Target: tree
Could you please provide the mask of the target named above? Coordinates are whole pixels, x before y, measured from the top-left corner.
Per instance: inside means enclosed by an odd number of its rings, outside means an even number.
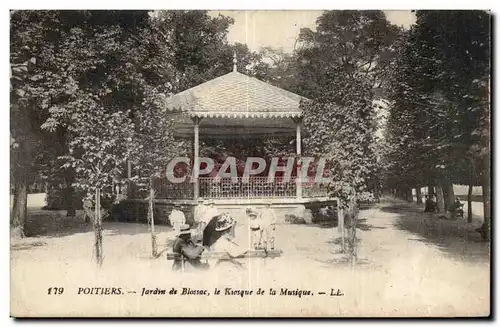
[[[171,63],[177,73],[173,85],[173,92],[177,93],[214,78],[230,72],[232,68],[233,54],[228,45],[226,36],[229,27],[233,22],[232,18],[220,15],[216,17],[210,17],[207,11],[192,10],[180,11],[158,11],[154,16],[157,32],[170,43],[166,44],[174,54]]]
[[[488,88],[489,74],[489,14],[481,11],[418,11],[416,25],[411,29],[403,51],[391,78],[393,87],[391,97],[393,104],[388,126],[394,148],[393,162],[396,169],[389,168],[388,176],[403,176],[409,185],[421,185],[427,180],[443,189],[449,206],[454,200],[452,184],[483,184],[485,189],[489,189],[489,159],[489,92]],[[487,208],[489,201],[485,199],[485,212],[490,212]],[[489,214],[485,214],[485,221],[489,221]],[[482,182],[480,176],[488,175]]]
[[[13,164],[23,163],[26,167],[13,167],[13,179],[17,182],[15,190],[27,190],[30,174],[22,172],[36,172],[40,169],[33,169],[34,158],[42,152],[46,160],[49,154],[55,164],[42,167],[43,173],[52,177],[66,175],[66,188],[71,194],[75,172],[72,166],[63,168],[57,157],[65,157],[69,150],[67,145],[76,135],[72,134],[73,115],[90,96],[97,106],[104,106],[111,113],[117,110],[129,113],[129,117],[133,122],[147,92],[171,92],[178,91],[230,70],[232,66],[232,51],[226,40],[227,29],[232,20],[224,17],[211,18],[204,12],[161,12],[157,15],[150,15],[145,11],[17,11],[12,14],[11,36],[12,92],[11,108],[13,120],[11,133],[12,137]],[[16,197],[13,217],[25,216],[26,195]],[[33,147],[45,131],[58,137],[48,137],[47,151],[34,151]],[[23,208],[24,214],[17,212]]]
[[[333,195],[342,199],[347,203],[352,194],[352,187],[356,190],[360,199],[368,199],[375,186],[375,177],[377,170],[373,139],[374,127],[374,115],[371,105],[369,90],[366,94],[346,93],[346,102],[340,104],[336,103],[323,103],[317,102],[304,105],[303,109],[305,113],[304,122],[309,135],[303,139],[309,145],[305,154],[317,157],[326,157],[330,165],[329,167],[330,177],[333,182],[330,186]],[[353,90],[362,90],[362,86],[347,84],[345,88]],[[323,117],[319,121],[317,117]]]
[[[71,125],[71,130],[76,135],[69,144],[69,154],[66,158],[67,162],[65,166],[70,166],[74,168],[77,174],[75,186],[86,191],[89,197],[94,193],[96,213],[94,218],[95,240],[95,252],[97,263],[101,265],[103,260],[102,241],[102,216],[100,212],[101,195],[108,198],[113,197],[114,176],[120,174],[129,156],[132,148],[128,145],[132,140],[133,125],[126,112],[117,111],[112,113],[107,113],[103,107],[99,106],[89,99],[85,106],[80,110],[72,113],[76,122]]]
[[[454,170],[452,179],[457,182],[466,180],[468,184],[477,183],[481,185],[483,189],[484,216],[483,235],[487,236],[489,228],[489,222],[491,214],[490,203],[490,116],[489,105],[490,47],[490,14],[485,11],[439,11],[435,12],[421,11],[417,13],[417,22],[431,31],[436,49],[435,54],[441,72],[436,79],[436,87],[447,101],[452,104],[452,108],[447,113],[445,120],[450,123],[445,128],[449,131],[443,145],[449,148],[453,162],[448,165]]]
[[[148,204],[148,222],[150,226],[152,245],[152,256],[157,258],[157,251],[156,236],[154,226],[154,201],[156,190],[156,183],[162,176],[167,162],[184,150],[183,142],[177,142],[172,132],[173,119],[164,112],[162,105],[163,94],[156,93],[156,91],[150,93],[145,97],[143,102],[144,106],[142,111],[137,113],[134,126],[132,143],[130,145],[130,154],[128,159],[140,173],[136,176],[134,181],[139,187],[139,193],[143,193],[147,194]]]
[[[328,11],[318,18],[316,32],[303,29],[299,37],[300,46],[297,52],[297,91],[316,102],[304,106],[304,124],[309,134],[307,140],[311,154],[319,156],[326,155],[331,161],[331,171],[335,180],[334,193],[343,197],[352,193],[353,186],[359,196],[367,195],[366,191],[373,191],[378,184],[376,177],[378,171],[375,153],[374,135],[376,124],[373,102],[375,98],[374,89],[382,87],[383,81],[388,66],[395,54],[392,44],[400,34],[399,29],[388,23],[382,11]]]
[[[95,202],[96,214],[94,220],[96,239],[95,245],[97,262],[101,264],[103,259],[102,246],[102,227],[100,209],[101,198],[112,198],[114,194],[113,187],[116,176],[123,173],[126,160],[131,156],[134,127],[133,123],[136,112],[140,110],[141,97],[144,87],[144,76],[150,68],[144,65],[135,65],[143,57],[135,57],[136,53],[130,50],[141,45],[142,40],[138,36],[146,29],[149,18],[147,12],[81,11],[77,12],[57,12],[59,27],[55,30],[63,30],[53,44],[48,44],[51,56],[42,72],[44,76],[52,77],[61,83],[65,96],[56,99],[50,98],[41,103],[48,108],[48,116],[41,127],[50,132],[66,130],[67,153],[59,157],[64,161],[63,168],[75,170],[75,186],[90,196],[95,193]],[[50,78],[45,78],[39,86],[42,91],[48,88],[42,83],[50,82]]]
[[[426,73],[425,61],[417,57],[418,46],[414,44],[414,37],[411,33],[407,33],[396,46],[398,53],[398,58],[390,71],[388,83],[389,111],[389,115],[385,132],[385,151],[382,158],[385,169],[385,187],[392,189],[400,189],[424,186],[430,180],[434,179],[435,162],[433,153],[428,150],[431,148],[428,122],[433,120],[428,110],[420,110],[419,104],[425,103],[426,98],[422,96],[423,92],[418,88]],[[407,154],[402,157],[402,153]]]
[[[10,169],[11,167],[11,179],[14,185],[14,202],[11,217],[11,225],[14,229],[14,233],[20,237],[24,237],[24,225],[26,220],[27,210],[27,198],[28,186],[34,178],[33,174],[34,166],[34,157],[40,145],[36,138],[39,134],[39,129],[32,125],[35,122],[28,120],[37,113],[30,109],[30,98],[26,97],[26,93],[21,87],[13,86],[11,81],[11,104],[10,108],[12,120],[11,127],[11,140],[10,144],[11,156]],[[17,65],[13,67],[11,80],[13,79],[17,82],[23,82],[28,69],[28,62],[21,65]],[[21,121],[26,122],[21,125]]]
[[[43,77],[40,73],[43,69],[45,59],[51,55],[40,46],[43,43],[49,44],[52,40],[53,26],[52,22],[58,18],[51,12],[12,11],[11,15],[10,60],[11,67],[10,110],[11,122],[10,126],[11,144],[11,176],[14,186],[14,203],[12,211],[11,225],[17,235],[24,237],[24,228],[27,212],[27,200],[28,186],[33,182],[39,167],[39,156],[45,147],[45,136],[40,127],[47,114],[47,108],[43,105],[47,98],[57,98],[64,94],[66,88],[49,76],[44,89],[38,87]]]
[[[388,68],[394,60],[395,55],[394,42],[400,37],[401,29],[388,22],[383,11],[360,11],[343,10],[339,11],[327,11],[317,19],[317,28],[316,32],[306,29],[302,29],[299,36],[299,43],[298,58],[299,70],[298,79],[305,82],[300,84],[299,93],[310,98],[321,97],[323,88],[330,79],[332,73],[342,70],[344,77],[351,78],[355,77],[365,79],[372,89],[383,88]]]
[[[297,91],[314,101],[303,103],[304,123],[307,135],[304,141],[308,144],[306,156],[327,157],[331,182],[329,188],[332,195],[340,199],[340,208],[349,207],[351,219],[349,220],[350,242],[352,246],[352,259],[356,258],[355,235],[357,214],[355,208],[358,200],[371,200],[379,183],[377,179],[378,169],[374,137],[376,125],[376,115],[373,103],[375,96],[373,90],[382,86],[382,77],[386,72],[384,68],[393,51],[391,47],[394,38],[398,36],[398,29],[390,25],[381,11],[331,11],[324,14],[317,19],[317,31],[302,30],[300,37],[301,47],[297,52],[298,72]]]
[[[63,150],[52,152],[58,155],[67,153],[67,143],[71,137],[67,132],[67,120],[72,107],[78,106],[81,100],[77,91],[83,89],[95,91],[96,87],[102,85],[106,77],[103,63],[122,65],[114,59],[110,44],[117,44],[102,42],[100,50],[107,49],[110,56],[106,57],[103,51],[96,53],[98,49],[92,45],[116,36],[118,30],[132,31],[142,21],[148,18],[147,12],[121,11],[16,11],[11,13],[11,64],[13,71],[11,82],[11,134],[15,141],[14,159],[18,166],[13,169],[15,184],[15,203],[13,213],[14,221],[22,227],[26,213],[26,193],[27,185],[39,169],[34,166],[37,156],[42,152],[37,150],[42,140],[47,142],[48,149],[58,145]],[[70,167],[64,170],[67,174],[66,182],[68,193],[73,192],[70,186],[75,171]],[[60,138],[47,137],[44,131],[57,132]],[[101,96],[106,93],[95,92],[94,96]],[[25,65],[26,70],[20,71],[21,65]],[[107,89],[105,84],[101,91]],[[51,151],[43,151],[48,155]]]
[[[254,72],[255,76],[270,84],[292,92],[298,92],[297,69],[298,69],[297,52],[289,53],[284,52],[283,49],[277,49],[270,47],[265,47],[260,51],[261,59],[254,67]]]

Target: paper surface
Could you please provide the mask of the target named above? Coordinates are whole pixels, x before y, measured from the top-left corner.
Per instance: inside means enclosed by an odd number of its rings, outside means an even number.
[[[154,228],[149,222],[147,196],[128,195],[120,198],[128,204],[123,215],[111,213],[102,222],[102,266],[96,263],[94,219],[85,220],[85,210],[77,210],[75,217],[66,217],[66,210],[44,210],[46,193],[33,191],[28,196],[26,231],[30,232],[27,238],[11,237],[10,252],[10,312],[13,317],[474,317],[490,315],[490,243],[483,241],[475,229],[482,225],[483,207],[481,200],[471,202],[474,219],[469,224],[466,217],[454,220],[440,219],[437,214],[425,213],[423,204],[408,203],[388,193],[360,208],[354,237],[356,258],[346,250],[353,239],[337,208],[338,198],[321,192],[321,185],[293,179],[287,183],[263,181],[268,170],[245,181],[241,171],[255,166],[234,154],[242,147],[253,151],[262,145],[255,138],[265,139],[279,135],[287,139],[283,147],[294,159],[307,151],[308,144],[303,143],[301,97],[260,81],[250,80],[228,60],[227,77],[202,81],[212,84],[181,94],[180,107],[190,100],[198,104],[209,103],[213,108],[190,107],[175,117],[179,140],[188,143],[189,159],[214,156],[209,151],[216,141],[209,144],[207,140],[241,140],[241,144],[231,147],[214,166],[219,169],[227,156],[236,156],[236,183],[231,184],[229,176],[221,182],[214,181],[215,174],[207,173],[197,182],[186,182],[157,195],[154,204]],[[221,260],[214,258],[201,260],[209,269],[194,269],[187,264],[182,270],[173,271],[174,260],[167,258],[177,234],[167,219],[175,203],[179,205],[191,227],[192,236],[201,239],[199,222],[208,223],[207,212],[228,213],[237,223],[227,236],[240,250],[271,247],[280,255],[269,257],[262,255]],[[246,42],[252,52],[266,46],[281,48],[289,54],[298,49],[296,40],[301,28],[316,28],[316,19],[322,11],[237,11],[222,11],[236,20],[227,37],[229,43]],[[251,229],[251,222],[245,211],[249,207],[260,212],[273,212],[275,222],[272,242]],[[387,16],[393,23],[409,27],[416,20],[409,11],[387,11]],[[277,64],[281,57],[279,50],[265,59],[270,64]],[[141,174],[123,164],[123,175]],[[152,256],[152,234],[157,245],[157,257]],[[456,186],[454,194],[467,196],[467,191]],[[242,108],[234,109],[234,101],[239,101]],[[261,156],[270,164],[269,153]],[[200,111],[189,117],[189,110]],[[259,157],[257,152],[246,157]],[[209,13],[215,18],[219,12]]]

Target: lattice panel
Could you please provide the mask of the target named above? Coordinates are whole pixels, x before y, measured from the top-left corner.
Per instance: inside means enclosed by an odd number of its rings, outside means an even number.
[[[294,182],[284,183],[278,180],[270,183],[267,177],[252,177],[245,179],[241,177],[232,179],[228,178],[218,180],[213,178],[200,178],[200,197],[207,198],[247,198],[270,197],[296,197],[296,186]]]

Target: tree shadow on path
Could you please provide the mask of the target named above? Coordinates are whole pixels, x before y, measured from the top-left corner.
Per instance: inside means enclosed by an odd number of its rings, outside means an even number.
[[[25,225],[25,233],[27,237],[62,237],[79,233],[83,233],[90,232],[93,228],[91,223],[86,223],[80,215],[74,216],[66,216],[66,211],[58,211],[48,210],[34,209],[28,211],[27,219]]]
[[[359,219],[358,219],[356,227],[361,230],[364,231],[369,231],[373,229],[386,229],[387,227],[380,226],[376,226],[372,224],[367,224],[367,219],[365,218],[361,218]]]
[[[480,234],[473,230],[481,225],[477,221],[470,224],[463,220],[451,220],[439,219],[438,214],[426,213],[417,205],[401,202],[396,202],[392,201],[380,207],[382,212],[390,213],[397,216],[393,224],[397,229],[410,232],[416,235],[408,237],[408,241],[419,242],[436,246],[441,251],[455,260],[467,261],[473,263],[477,263],[482,262],[486,263],[490,261],[490,243],[483,241]]]
[[[94,229],[92,222],[85,222],[81,213],[74,216],[66,216],[66,211],[55,211],[49,210],[33,209],[28,212],[27,220],[25,226],[25,233],[28,238],[44,237],[49,238],[56,238],[69,236],[84,233],[92,233]],[[148,223],[122,222],[117,222],[107,219],[103,221],[103,230],[108,236],[121,235],[127,235],[150,234]],[[156,223],[156,230],[158,233],[170,231],[172,228],[164,224]]]

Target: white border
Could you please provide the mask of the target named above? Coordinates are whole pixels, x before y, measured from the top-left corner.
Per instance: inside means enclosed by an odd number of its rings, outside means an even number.
[[[8,291],[10,286],[9,269],[9,230],[8,226],[9,216],[8,188],[9,178],[9,134],[9,122],[8,113],[9,103],[8,82],[7,77],[9,73],[8,68],[9,16],[8,9],[137,9],[239,9],[256,10],[260,9],[269,10],[290,9],[294,10],[335,9],[385,9],[389,10],[406,9],[491,9],[493,14],[497,13],[499,1],[489,0],[459,0],[443,2],[432,0],[406,1],[397,0],[371,1],[352,0],[343,2],[329,1],[325,0],[319,1],[276,0],[270,1],[263,0],[243,1],[234,1],[222,0],[206,2],[190,0],[176,1],[158,1],[144,0],[133,3],[118,1],[88,0],[82,3],[67,1],[51,1],[21,0],[12,3],[2,2],[2,8],[0,16],[2,22],[1,37],[3,48],[1,61],[5,64],[0,65],[1,75],[3,102],[0,121],[2,134],[0,141],[3,155],[1,161],[2,181],[0,189],[0,200],[5,210],[3,218],[3,227],[5,232],[2,238],[1,257],[3,264],[1,280],[3,285],[0,300],[2,326],[9,326],[15,323],[9,316],[10,296]],[[107,322],[101,322],[92,321],[82,323],[100,326]],[[140,326],[145,322],[139,321],[128,322],[127,325]],[[53,321],[40,322],[36,325],[52,325]],[[498,95],[498,83],[496,83],[493,92]],[[495,204],[493,217],[498,217]],[[172,320],[160,323],[176,324]],[[498,53],[497,51],[494,60],[498,63]],[[491,278],[492,282],[499,275],[495,274]],[[66,325],[72,323],[67,321],[58,324]],[[269,324],[258,321],[259,326]],[[492,203],[499,203],[496,196]],[[495,119],[498,128],[498,112]],[[494,223],[495,229],[499,228],[498,223]],[[495,42],[498,38],[498,33],[495,33]],[[498,251],[494,259],[498,261]],[[338,324],[342,322],[335,321],[331,323]],[[498,185],[496,177],[494,186]],[[497,144],[500,140],[495,136]],[[301,320],[301,324],[306,322]]]
[[[232,1],[226,0],[211,0],[211,2],[195,0],[171,1],[162,1],[148,0],[138,1],[134,3],[115,0],[108,0],[104,1],[96,0],[88,0],[83,3],[66,1],[51,1],[21,0],[14,3],[9,7],[12,9],[80,9],[84,8],[89,9],[207,9],[214,10],[218,9],[235,10],[240,10],[244,9],[253,10],[275,10],[290,9],[295,10],[316,9],[320,10],[327,9],[385,9],[389,10],[434,9],[490,9],[494,8],[497,1],[491,0],[467,1],[467,0],[445,1],[447,2],[431,0],[409,1],[388,0],[378,1],[354,0],[339,2],[341,1],[317,0],[312,1],[298,0],[275,0],[271,1],[261,0]]]

